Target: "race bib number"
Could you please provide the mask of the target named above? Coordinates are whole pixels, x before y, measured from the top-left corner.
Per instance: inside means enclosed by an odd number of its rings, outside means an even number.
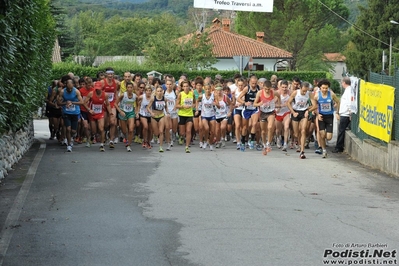
[[[321,107],[321,111],[326,112],[330,112],[332,111],[331,107],[331,103],[322,103],[320,107]]]
[[[99,114],[102,113],[103,108],[102,104],[93,104],[92,107],[92,109],[95,114]]]
[[[271,112],[275,109],[275,105],[274,102],[264,102],[261,107],[261,111],[266,113]]]
[[[163,110],[165,106],[165,102],[161,101],[157,101],[155,105],[156,110]]]
[[[114,93],[106,93],[108,98],[108,101],[111,102],[114,100]]]
[[[171,100],[169,100],[167,101],[168,107],[168,109],[173,109],[175,105],[175,101]]]
[[[76,110],[75,105],[69,105],[71,106],[66,106],[66,111],[72,112]]]
[[[187,97],[184,101],[184,105],[192,106],[193,102],[193,100],[188,98]]]
[[[212,104],[204,104],[204,108],[207,110],[211,110],[213,106]]]
[[[247,106],[246,109],[251,110],[253,110],[257,108],[253,106],[253,102],[251,102],[251,105]]]
[[[298,102],[298,107],[301,108],[306,108],[307,106],[307,102]]]
[[[132,112],[133,110],[133,104],[131,103],[125,103],[124,108],[124,112]]]

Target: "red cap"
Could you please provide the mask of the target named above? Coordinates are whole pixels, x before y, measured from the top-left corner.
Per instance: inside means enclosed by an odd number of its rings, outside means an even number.
[[[102,86],[101,82],[96,82],[94,85],[94,89],[97,89],[102,90]]]

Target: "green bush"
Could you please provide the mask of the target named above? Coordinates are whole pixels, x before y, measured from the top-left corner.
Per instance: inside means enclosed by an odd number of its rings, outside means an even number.
[[[239,71],[200,70],[190,71],[175,65],[165,66],[161,69],[152,69],[134,62],[118,61],[114,62],[106,62],[98,67],[88,67],[73,63],[58,63],[53,65],[52,79],[58,79],[69,72],[71,72],[78,76],[88,76],[95,77],[98,71],[104,71],[106,67],[113,67],[116,74],[122,76],[125,71],[129,71],[132,73],[140,72],[144,75],[153,70],[157,71],[164,74],[172,74],[177,80],[183,73],[187,74],[189,79],[193,79],[198,76],[206,77],[207,76],[215,77],[215,75],[220,74],[224,79],[232,78]],[[292,80],[293,77],[298,77],[302,80],[312,83],[314,79],[323,78],[327,78],[327,73],[320,71],[306,72],[304,71],[300,72],[284,71],[280,72],[264,71],[257,71],[253,72],[250,72],[255,74],[259,77],[264,77],[269,79],[274,74],[281,78]],[[248,72],[244,72],[243,76],[248,78]]]
[[[10,130],[16,131],[23,126],[32,116],[32,112],[37,110],[38,106],[42,104],[51,70],[51,56],[55,38],[54,28],[55,24],[50,11],[48,0],[25,0],[15,1],[7,0],[2,3],[0,10],[0,100],[0,134]]]

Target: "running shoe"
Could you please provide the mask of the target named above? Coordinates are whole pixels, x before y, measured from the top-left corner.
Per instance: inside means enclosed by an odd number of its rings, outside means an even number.
[[[68,144],[67,148],[67,152],[72,152],[72,146],[69,146]]]
[[[127,147],[126,145],[127,152],[131,152],[132,151],[130,145],[128,145]]]
[[[119,142],[119,138],[116,137],[113,142],[116,144]]]
[[[300,154],[300,159],[306,159],[305,153],[302,151]]]
[[[239,150],[240,150],[241,146],[238,142],[237,145],[236,149]]]
[[[184,141],[182,136],[180,136],[178,142],[179,145],[183,145],[183,143]]]
[[[282,151],[286,152],[287,150],[287,144],[284,144],[282,150]]]
[[[163,150],[162,146],[159,147],[159,152],[161,152],[161,153],[165,151]]]
[[[262,155],[263,153],[263,155],[267,155],[267,148],[265,147],[263,147]]]
[[[309,145],[309,141],[308,138],[305,142],[305,149],[309,149],[310,148]]]
[[[246,149],[247,148],[249,148],[249,143],[247,141],[245,144]]]
[[[235,137],[233,140],[233,143],[237,143],[237,139]]]
[[[143,141],[142,146],[143,149],[147,148],[147,142],[145,141]]]
[[[82,139],[82,143],[87,143],[88,142],[86,137]]]
[[[63,140],[63,145],[66,146],[68,146],[68,142],[66,138]]]
[[[169,151],[170,151],[172,146],[171,143],[169,143],[166,150]]]
[[[231,138],[230,134],[227,134],[226,137],[226,141],[230,141],[231,139]]]
[[[210,151],[213,151],[214,149],[214,145],[210,145]]]
[[[203,142],[199,142],[199,147],[202,148],[203,146]]]
[[[170,145],[172,148],[174,143],[173,142],[173,138],[170,143]]]
[[[88,140],[86,143],[86,147],[90,148],[91,146],[90,142]]]
[[[221,142],[217,142],[215,145],[216,148],[220,148],[221,146]]]
[[[282,148],[281,141],[281,137],[279,137],[278,136],[276,145],[278,149],[281,149]]]
[[[149,149],[153,148],[152,147],[151,143],[147,142],[146,148],[147,147]]]
[[[190,153],[189,147],[186,146],[185,151],[186,153]]]
[[[104,146],[102,144],[100,147],[100,151],[103,152],[105,151]]]
[[[221,147],[225,147],[226,145],[225,141],[226,140],[222,139]]]
[[[113,141],[110,141],[109,146],[112,150],[113,149],[115,148]]]
[[[257,143],[255,148],[256,148],[257,151],[262,151],[263,149],[263,145],[259,143]]]
[[[241,143],[240,148],[240,149],[243,153],[245,150],[245,144]]]
[[[323,150],[322,154],[322,158],[327,158],[327,151],[325,150]]]
[[[206,142],[204,142],[202,146],[203,149],[206,150],[208,143]]]
[[[266,146],[266,150],[268,154],[269,153],[272,151],[271,145],[270,147],[270,144]]]
[[[323,149],[319,148],[315,150],[315,153],[318,154],[322,154],[322,150]]]
[[[97,143],[96,138],[97,137],[92,137],[92,144],[96,144]]]
[[[309,138],[310,143],[311,142],[314,142],[315,140],[313,133]]]
[[[250,140],[252,141],[249,141],[249,149],[253,150],[254,148],[254,141]]]

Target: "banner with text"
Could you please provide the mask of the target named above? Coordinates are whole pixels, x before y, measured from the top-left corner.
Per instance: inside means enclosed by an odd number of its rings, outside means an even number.
[[[236,0],[232,1],[228,0],[194,0],[194,7],[197,8],[216,9],[227,10],[240,11],[263,12],[273,12],[273,0]]]
[[[394,96],[395,88],[391,86],[380,84],[376,84],[362,80],[360,81],[360,98],[359,115],[360,120],[359,125],[362,130],[369,135],[379,139],[388,143],[391,139],[393,118],[394,114]]]

